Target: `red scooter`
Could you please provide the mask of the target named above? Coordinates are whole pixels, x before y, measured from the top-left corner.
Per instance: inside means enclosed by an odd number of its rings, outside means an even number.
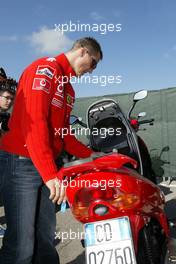
[[[169,229],[167,219],[164,210],[165,203],[164,196],[160,189],[154,183],[140,175],[143,171],[141,159],[135,134],[129,126],[129,123],[118,106],[111,100],[104,100],[91,106],[88,110],[88,127],[92,133],[95,127],[100,133],[100,128],[105,127],[106,129],[113,128],[115,132],[121,130],[121,134],[115,134],[111,133],[110,137],[98,134],[90,134],[90,144],[94,150],[104,152],[99,154],[98,152],[88,159],[84,159],[68,163],[61,170],[63,177],[63,181],[67,181],[67,187],[66,191],[69,205],[75,218],[84,224],[85,234],[86,264],[164,264],[169,234]],[[111,153],[114,149],[119,153]]]

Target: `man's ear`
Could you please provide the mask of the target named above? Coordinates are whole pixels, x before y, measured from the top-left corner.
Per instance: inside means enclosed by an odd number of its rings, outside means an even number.
[[[84,47],[81,47],[80,50],[81,57],[83,57],[85,55],[86,51]]]

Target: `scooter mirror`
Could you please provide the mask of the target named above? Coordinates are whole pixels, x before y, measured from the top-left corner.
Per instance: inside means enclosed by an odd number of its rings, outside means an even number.
[[[170,150],[169,146],[165,146],[162,150],[162,152],[166,152]]]
[[[138,118],[145,117],[146,116],[146,112],[141,112],[138,114]]]
[[[75,124],[79,121],[80,121],[78,117],[74,115],[71,115],[70,118],[69,122],[71,126],[72,125]]]
[[[142,90],[136,93],[135,94],[133,98],[133,101],[136,102],[145,98],[146,98],[148,93],[147,90]]]

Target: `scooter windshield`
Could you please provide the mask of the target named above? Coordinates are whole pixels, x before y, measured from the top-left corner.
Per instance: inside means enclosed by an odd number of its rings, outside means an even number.
[[[97,151],[106,152],[104,153],[112,152],[115,148],[119,153],[130,156],[138,161],[140,160],[139,156],[139,152],[137,144],[136,137],[128,121],[119,106],[114,100],[110,99],[106,99],[97,102],[90,106],[87,113],[88,117],[88,126],[90,130],[90,142],[91,148]]]
[[[93,127],[91,131],[92,137],[92,142],[94,142],[94,148],[98,151],[109,152],[113,150],[114,148],[118,150],[126,148],[130,148],[129,147],[127,139],[127,129],[119,119],[114,117],[108,117],[101,120]]]

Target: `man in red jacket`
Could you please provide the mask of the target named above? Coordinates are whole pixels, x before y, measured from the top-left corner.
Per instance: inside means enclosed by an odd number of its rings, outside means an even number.
[[[16,97],[12,114],[9,124],[9,130],[4,136],[1,142],[0,149],[0,167],[3,166],[2,174],[6,177],[3,187],[4,204],[7,224],[7,230],[4,237],[2,250],[1,251],[2,259],[1,263],[6,264],[29,264],[34,263],[51,264],[59,264],[59,259],[53,244],[55,227],[55,203],[59,204],[66,199],[64,186],[60,182],[61,176],[55,161],[63,149],[80,158],[85,158],[90,156],[92,151],[81,143],[72,135],[68,134],[63,136],[61,132],[65,129],[69,130],[69,118],[75,99],[74,91],[69,81],[71,77],[75,76],[79,77],[88,72],[91,73],[96,67],[99,61],[103,57],[100,45],[95,39],[88,37],[76,41],[71,50],[53,58],[45,57],[34,62],[25,69],[19,81]]]

